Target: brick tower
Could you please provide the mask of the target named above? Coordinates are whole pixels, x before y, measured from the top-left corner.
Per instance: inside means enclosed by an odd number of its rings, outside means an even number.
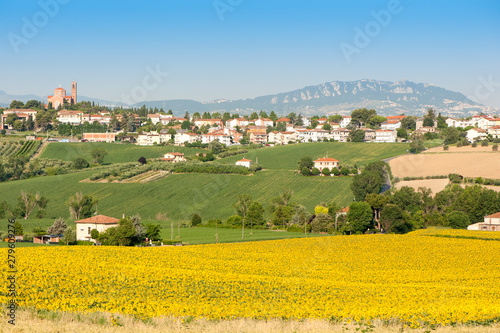
[[[77,85],[76,81],[73,81],[71,85],[71,93],[72,103],[75,104],[77,103]]]

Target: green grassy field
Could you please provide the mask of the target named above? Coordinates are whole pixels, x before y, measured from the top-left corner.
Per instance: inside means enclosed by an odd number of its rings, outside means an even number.
[[[333,142],[331,143],[309,143],[286,145],[274,147],[268,147],[260,149],[252,150],[242,155],[233,156],[217,160],[222,163],[234,163],[244,156],[254,161],[258,159],[258,163],[265,169],[271,169],[292,170],[297,169],[298,162],[302,156],[309,156],[314,160],[326,156],[339,160],[341,164],[347,164],[353,166],[356,164],[359,166],[383,159],[407,153],[408,144],[394,143],[347,143]]]
[[[37,244],[30,242],[16,242],[15,245],[16,248],[27,247],[31,247],[48,246],[56,246],[58,245],[48,244]],[[1,243],[0,241],[0,248],[5,248],[9,247],[9,243],[7,242],[2,241]]]
[[[254,160],[258,157],[259,162],[266,170],[260,171],[253,175],[173,174],[154,182],[142,184],[138,183],[121,184],[113,183],[82,183],[78,182],[100,172],[91,170],[63,175],[49,176],[0,183],[0,202],[4,200],[14,206],[21,190],[42,194],[49,200],[46,212],[47,221],[34,219],[36,211],[32,214],[33,218],[26,221],[28,230],[35,226],[49,227],[55,217],[69,218],[68,199],[78,191],[92,195],[99,200],[98,213],[117,217],[139,213],[144,220],[155,220],[158,213],[165,213],[168,218],[175,221],[190,220],[193,213],[199,213],[205,221],[211,219],[225,219],[234,214],[232,206],[239,194],[248,194],[265,206],[285,188],[289,188],[294,192],[293,201],[302,204],[311,212],[318,203],[334,200],[338,205],[345,206],[351,204],[353,197],[350,188],[352,177],[304,177],[295,173],[299,159],[304,155],[308,155],[315,159],[325,155],[339,159],[341,163],[362,165],[406,152],[407,144],[350,143],[308,143],[250,150],[245,156]],[[69,160],[78,155],[86,157],[92,147],[104,147],[109,153],[109,162],[135,161],[141,156],[149,156],[158,157],[163,152],[171,151],[172,147],[141,147],[130,145],[77,143],[79,144],[55,143],[48,146],[41,157],[65,159]],[[231,163],[243,157],[240,155],[218,160],[222,163]],[[199,150],[175,147],[175,150],[193,154]]]
[[[288,171],[268,170],[259,172],[252,176],[197,174],[174,174],[154,182],[144,184],[136,183],[125,184],[109,183],[79,183],[78,181],[89,177],[96,172],[88,171],[64,175],[48,176],[8,182],[0,184],[0,201],[5,201],[14,206],[21,190],[40,193],[49,199],[46,218],[69,217],[68,199],[78,191],[95,196],[99,200],[98,213],[119,217],[123,214],[130,215],[138,213],[145,219],[155,219],[157,213],[166,213],[168,218],[176,220],[188,220],[193,213],[200,213],[204,220],[219,218],[224,219],[234,214],[232,206],[239,194],[249,194],[256,200],[265,205],[284,188],[291,188],[294,192],[293,200],[304,205],[310,210],[322,201],[336,200],[340,205],[346,205],[353,201],[349,185],[352,181],[352,177],[304,177]]]
[[[189,228],[182,228],[178,229],[174,224],[173,240],[176,240],[179,233],[182,241],[191,245],[198,244],[216,243],[216,234],[218,234],[218,242],[221,243],[230,242],[253,241],[270,240],[290,238],[313,237],[320,237],[326,235],[316,234],[309,234],[305,235],[304,233],[261,230],[254,230],[252,235],[250,229],[245,229],[245,235],[242,240],[242,229],[228,229],[207,227]],[[161,232],[162,239],[171,239],[171,229],[169,225],[168,228],[163,228]]]
[[[195,155],[196,153],[205,151],[201,149],[180,147],[164,146],[140,146],[128,144],[104,143],[50,143],[40,156],[40,158],[58,159],[66,161],[71,161],[76,157],[82,157],[89,161],[92,160],[90,153],[94,148],[104,148],[107,152],[104,163],[108,164],[111,163],[136,162],[142,156],[147,159],[163,157],[163,154],[174,151],[183,153],[187,156]]]

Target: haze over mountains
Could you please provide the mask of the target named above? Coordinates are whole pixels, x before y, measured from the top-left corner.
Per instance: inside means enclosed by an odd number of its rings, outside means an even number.
[[[173,110],[175,114],[180,115],[186,111],[192,112],[235,112],[241,115],[262,110],[284,113],[294,112],[306,115],[323,114],[348,114],[353,110],[359,108],[374,108],[382,115],[391,115],[402,114],[419,116],[425,113],[428,108],[433,108],[445,115],[457,117],[465,117],[480,113],[492,114],[499,113],[499,109],[478,104],[474,102],[461,93],[452,91],[429,84],[416,83],[404,80],[395,82],[364,79],[355,81],[334,81],[287,92],[241,100],[220,100],[209,102],[200,102],[192,100],[166,100],[141,102],[131,105],[135,107],[146,106]],[[45,101],[42,97],[31,95],[14,96],[0,90],[0,105],[8,106],[13,99],[21,100],[25,102],[30,99],[35,99]],[[92,100],[102,105],[125,105],[119,102],[102,100],[79,96],[78,100]]]

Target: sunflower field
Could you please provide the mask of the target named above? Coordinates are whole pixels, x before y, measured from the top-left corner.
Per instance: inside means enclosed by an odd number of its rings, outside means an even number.
[[[500,241],[444,237],[431,237],[432,233],[416,233],[404,235],[382,235],[338,236],[227,244],[218,244],[178,247],[129,248],[121,247],[59,246],[16,249],[18,305],[22,307],[88,313],[101,311],[131,315],[140,318],[168,316],[183,317],[191,316],[214,319],[249,318],[272,318],[295,319],[315,318],[339,321],[379,319],[388,322],[404,323],[412,327],[466,323],[486,324],[500,320],[500,259]],[[7,304],[8,299],[7,281],[0,287],[0,302]],[[1,264],[3,282],[7,279],[6,259]],[[7,249],[2,249],[1,255],[7,259]]]

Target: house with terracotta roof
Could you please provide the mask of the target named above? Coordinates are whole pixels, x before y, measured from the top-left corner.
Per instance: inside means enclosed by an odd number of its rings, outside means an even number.
[[[348,129],[342,128],[338,128],[333,131],[333,139],[340,142],[347,142],[347,140],[349,137],[351,131]]]
[[[199,141],[201,141],[201,135],[199,135],[195,133],[184,133],[183,132],[175,134],[174,139],[174,144],[177,145],[181,145],[187,143],[193,143]]]
[[[325,124],[328,120],[329,119],[322,117],[324,118],[321,118],[317,119],[318,124],[323,125],[321,124]]]
[[[380,129],[375,132],[375,142],[396,142],[397,140],[397,132],[396,130]]]
[[[243,118],[233,118],[235,119],[230,119],[226,121],[226,127],[232,130],[236,129],[237,125],[240,128],[242,128],[246,126],[250,123],[247,119]]]
[[[58,111],[57,114],[57,120],[61,123],[65,123],[74,125],[78,125],[83,123],[83,112],[79,111],[68,110],[64,109],[65,110]]]
[[[250,132],[249,138],[250,142],[257,144],[266,144],[268,141],[268,134],[262,133],[256,133],[252,132],[251,134]]]
[[[290,122],[290,119],[285,117],[284,117],[282,118],[281,118],[277,120],[276,119],[276,123],[283,122],[288,122],[286,123]]]
[[[500,231],[500,212],[498,212],[484,217],[484,221],[469,225],[466,230],[470,230],[491,231]]]
[[[247,168],[250,168],[252,163],[252,160],[250,160],[245,158],[241,160],[240,160],[235,163],[236,165],[243,166]]]
[[[186,161],[185,155],[182,153],[176,152],[172,152],[170,153],[166,153],[162,159],[164,161],[172,162],[174,163]]]
[[[473,128],[466,131],[466,137],[469,142],[479,141],[484,139],[487,137],[488,133],[489,132],[485,129],[477,128]]]
[[[114,218],[103,215],[98,215],[75,221],[76,227],[76,240],[97,241],[91,238],[91,232],[94,228],[100,233],[101,233],[112,227],[117,227],[119,223],[119,219]]]
[[[249,127],[248,125],[246,130],[248,135],[250,135],[250,133],[266,134],[267,132],[267,127],[263,126],[254,125],[250,125]]]
[[[274,124],[272,120],[267,118],[260,118],[254,121],[255,125],[259,126],[263,126],[267,128],[267,127],[271,126],[271,128]]]
[[[487,134],[492,136],[494,138],[499,138],[500,136],[500,126],[496,125],[498,126],[494,126],[489,128],[488,127]]]
[[[388,120],[384,122],[381,123],[381,129],[395,130],[401,127],[401,121],[397,119],[393,119],[395,120]]]
[[[220,119],[194,119],[192,123],[196,126],[200,128],[202,126],[211,126],[209,127],[217,126],[222,128],[224,125],[222,120]]]
[[[28,120],[31,116],[32,120],[36,120],[36,115],[38,111],[30,109],[6,109],[8,110],[4,110],[2,115],[1,116],[1,128],[4,129],[13,129],[12,126],[6,123],[6,120],[10,113],[11,114],[16,114],[20,121],[24,122]]]
[[[351,116],[342,116],[342,120],[340,124],[340,126],[341,128],[345,128],[350,124],[352,119]]]
[[[321,158],[314,161],[314,167],[320,170],[321,171],[325,168],[329,169],[329,171],[332,171],[334,167],[335,168],[339,169],[339,160],[327,157],[323,157],[325,158]]]

